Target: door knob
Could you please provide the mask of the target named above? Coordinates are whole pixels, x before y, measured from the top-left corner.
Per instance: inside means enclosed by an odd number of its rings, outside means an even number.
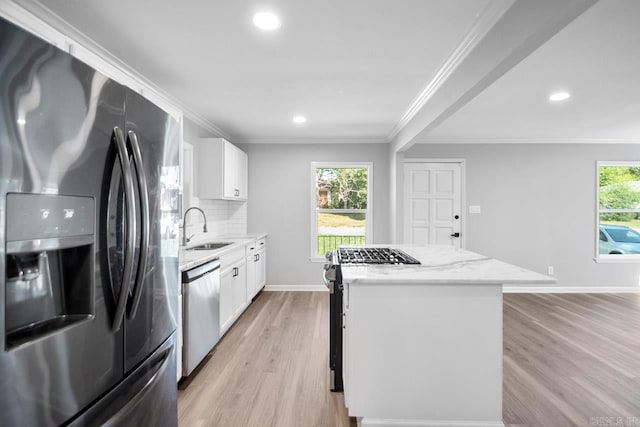
[[[456,237],[456,238],[460,237],[460,233],[458,232],[456,232],[450,235],[452,237]]]

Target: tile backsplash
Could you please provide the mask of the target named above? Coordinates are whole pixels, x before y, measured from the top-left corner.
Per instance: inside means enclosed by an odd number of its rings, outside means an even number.
[[[202,216],[198,211],[190,211],[187,221],[187,236],[195,235],[194,240],[199,240],[228,235],[244,235],[247,231],[247,201],[234,201],[197,199],[192,201],[191,206],[196,206],[201,208],[205,213],[207,220],[207,225],[208,233],[204,234],[202,230],[204,222]],[[180,231],[182,234],[182,227]]]

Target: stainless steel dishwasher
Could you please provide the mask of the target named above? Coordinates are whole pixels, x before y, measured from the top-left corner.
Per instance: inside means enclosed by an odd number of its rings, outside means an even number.
[[[220,337],[219,311],[220,283],[220,260],[215,259],[182,273],[183,291],[184,342],[183,349],[183,373],[186,377],[192,372],[216,344]]]

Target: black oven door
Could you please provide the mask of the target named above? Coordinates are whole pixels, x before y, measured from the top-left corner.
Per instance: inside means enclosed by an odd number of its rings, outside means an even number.
[[[329,289],[329,352],[330,382],[330,387],[331,391],[339,392],[343,390],[342,364],[343,348],[342,338],[343,306],[343,291],[341,269],[339,264],[330,263],[324,265],[323,278],[325,284]]]

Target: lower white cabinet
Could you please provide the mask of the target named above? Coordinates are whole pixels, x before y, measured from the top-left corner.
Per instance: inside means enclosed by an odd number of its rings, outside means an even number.
[[[182,296],[181,292],[178,296],[178,310],[177,323],[176,354],[177,382],[182,378],[182,356],[183,338],[182,317],[183,313],[182,306]]]
[[[219,305],[220,327],[221,336],[229,327],[233,315],[232,290],[233,280],[233,269],[228,269],[220,276],[220,294]]]
[[[244,310],[247,304],[246,277],[245,250],[241,247],[221,257],[220,296],[220,308],[219,306],[221,335],[225,333],[237,318]]]
[[[247,246],[247,253],[245,265],[246,265],[246,293],[249,303],[255,295],[255,279],[256,275],[254,263],[255,263],[255,255],[251,249]]]
[[[258,251],[255,263],[255,286],[254,295],[260,291],[265,286],[266,282],[266,248],[263,248]]]
[[[248,245],[247,246],[246,269],[247,267],[247,293],[249,301],[266,285],[266,239],[262,238]]]
[[[247,300],[246,283],[247,279],[246,274],[246,265],[244,260],[235,264],[231,277],[232,281],[231,287],[232,289],[232,302],[233,316],[237,317],[243,312],[247,305]]]
[[[241,315],[254,297],[266,284],[266,239],[262,238],[224,254],[220,258],[221,269],[220,278],[219,313],[220,319],[220,331],[221,337]]]

